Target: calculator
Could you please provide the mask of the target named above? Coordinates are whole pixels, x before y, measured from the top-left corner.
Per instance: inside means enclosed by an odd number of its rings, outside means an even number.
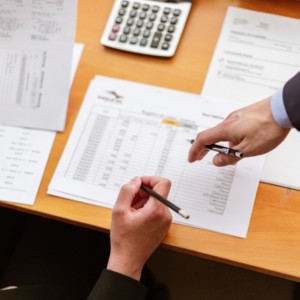
[[[101,44],[112,48],[141,54],[165,57],[171,57],[174,55],[188,17],[191,7],[191,1],[185,1],[175,0],[171,1],[165,0],[115,0],[113,7],[101,38]]]

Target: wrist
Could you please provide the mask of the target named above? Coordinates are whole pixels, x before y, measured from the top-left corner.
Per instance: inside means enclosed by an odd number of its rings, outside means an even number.
[[[138,281],[140,281],[143,265],[134,263],[128,259],[127,259],[123,257],[116,256],[111,254],[107,265],[107,269],[124,275],[129,277]]]

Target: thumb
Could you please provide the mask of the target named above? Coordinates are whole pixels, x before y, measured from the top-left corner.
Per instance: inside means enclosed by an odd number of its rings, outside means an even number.
[[[213,163],[215,166],[222,167],[229,165],[233,165],[237,163],[238,161],[242,159],[242,158],[233,157],[228,155],[219,153],[220,154],[215,155],[213,159]]]

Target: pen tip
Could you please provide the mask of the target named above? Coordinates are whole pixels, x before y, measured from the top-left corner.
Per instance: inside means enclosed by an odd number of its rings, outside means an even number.
[[[186,219],[190,219],[188,218],[190,217],[188,213],[183,210],[179,210],[179,212],[178,213],[183,217]]]

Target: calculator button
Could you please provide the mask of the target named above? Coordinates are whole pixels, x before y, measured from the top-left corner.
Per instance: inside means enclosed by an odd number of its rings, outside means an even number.
[[[147,44],[147,42],[148,40],[144,38],[142,38],[140,42],[141,47],[142,46],[146,46]]]
[[[179,9],[175,9],[173,13],[174,16],[179,16],[181,14],[181,10]]]
[[[163,24],[159,24],[157,28],[159,32],[160,31],[163,31],[165,29],[165,25]]]
[[[134,22],[134,19],[130,18],[126,21],[128,22],[126,23],[128,26],[132,26]]]
[[[134,37],[135,36],[139,36],[140,32],[140,29],[139,28],[135,28],[133,32]]]
[[[157,48],[161,39],[162,35],[161,33],[157,32],[154,34],[154,36],[152,40],[151,47],[153,48]]]
[[[147,13],[143,11],[142,13],[141,11],[139,18],[143,20],[147,17]]]
[[[133,8],[136,9],[138,9],[140,7],[140,3],[136,2],[133,3]]]
[[[116,32],[115,33],[119,31],[120,29],[120,25],[116,24],[112,27],[112,32]]]
[[[165,7],[163,11],[163,13],[167,15],[170,14],[171,10],[169,7]]]
[[[170,34],[166,34],[164,40],[168,42],[170,42],[172,39],[172,35]]]
[[[135,18],[137,14],[137,11],[135,10],[131,10],[130,12],[130,16],[131,18]]]
[[[117,36],[115,32],[114,34],[113,31],[109,36],[109,40],[113,41],[116,40]]]
[[[128,26],[125,26],[123,32],[123,33],[127,35],[130,34],[131,30],[132,29]]]
[[[151,21],[155,21],[156,18],[156,14],[150,14],[149,19]]]
[[[148,11],[148,10],[150,6],[150,5],[147,4],[143,4],[142,9],[142,10],[147,11]]]
[[[141,28],[143,26],[144,22],[142,20],[138,20],[136,24],[136,27]]]
[[[161,17],[161,22],[164,23],[166,23],[168,21],[168,17],[164,15]]]
[[[137,44],[138,40],[136,37],[131,37],[130,42],[130,44]]]
[[[178,18],[176,17],[172,17],[170,21],[170,22],[172,25],[176,25],[178,21]]]
[[[126,10],[123,8],[122,7],[119,11],[119,14],[120,16],[124,16],[126,14]]]
[[[143,37],[148,38],[149,37],[151,33],[150,30],[145,30],[143,34]]]
[[[147,29],[152,29],[153,27],[153,22],[148,22],[146,26]]]
[[[118,16],[115,21],[115,23],[120,24],[122,23],[123,19],[121,16]]]
[[[127,36],[125,35],[121,35],[119,39],[120,42],[122,43],[126,43],[127,39]]]
[[[129,2],[127,1],[122,1],[122,5],[121,3],[122,7],[124,7],[124,8],[128,6]]]
[[[170,25],[168,28],[168,33],[173,33],[175,30],[175,26]]]
[[[152,8],[152,12],[156,13],[159,12],[159,8],[160,10],[159,6],[153,6]]]
[[[161,48],[164,50],[168,50],[169,48],[169,44],[167,43],[163,43]]]

